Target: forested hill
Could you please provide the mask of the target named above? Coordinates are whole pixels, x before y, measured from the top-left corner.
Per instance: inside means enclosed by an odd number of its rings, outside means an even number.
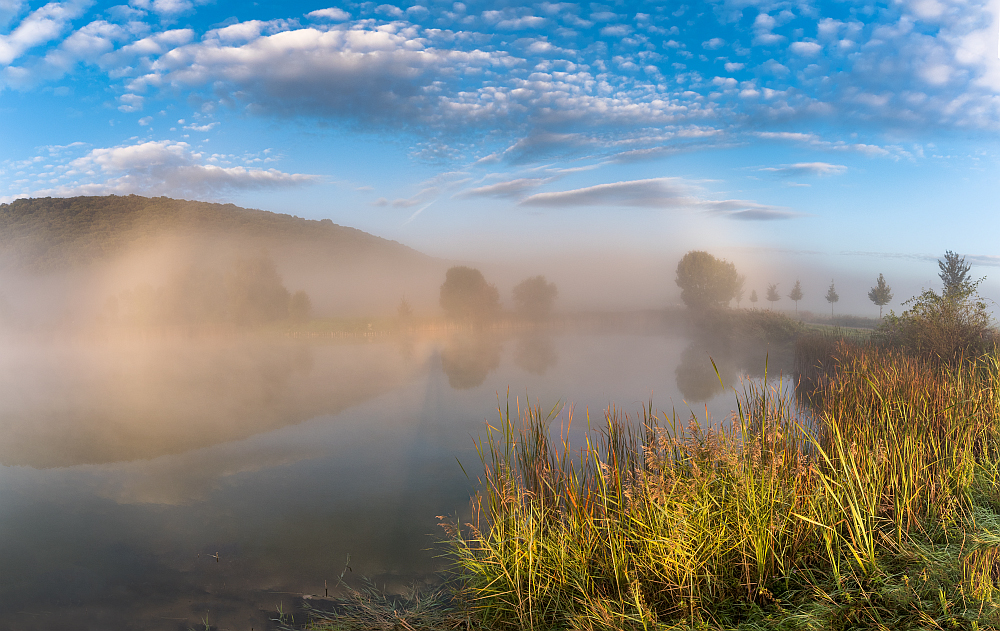
[[[216,238],[281,249],[293,243],[335,258],[419,263],[430,263],[430,258],[397,242],[377,237],[359,230],[334,224],[330,219],[318,221],[265,211],[240,208],[234,205],[178,200],[164,197],[148,198],[134,195],[112,196],[24,199],[0,205],[0,260],[4,266],[37,272],[56,271],[113,260],[130,249],[166,235]]]

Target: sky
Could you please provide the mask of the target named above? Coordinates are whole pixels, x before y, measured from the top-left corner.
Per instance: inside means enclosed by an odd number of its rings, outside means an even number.
[[[935,260],[950,249],[967,257],[986,297],[1000,301],[1000,161],[1000,47],[998,39],[1000,0],[830,1],[745,0],[579,3],[405,1],[396,4],[203,0],[61,1],[0,0],[0,204],[21,197],[128,194],[220,201],[352,226],[446,259],[505,262],[558,275],[557,262],[580,271],[580,287],[597,277],[609,288],[627,271],[650,286],[649,305],[676,299],[671,268],[686,250],[704,249],[735,262],[760,295],[771,281],[784,293],[801,277],[805,308],[824,311],[827,285],[836,280],[843,310],[872,315],[865,293],[881,272],[895,289],[897,312],[903,298],[938,284]]]

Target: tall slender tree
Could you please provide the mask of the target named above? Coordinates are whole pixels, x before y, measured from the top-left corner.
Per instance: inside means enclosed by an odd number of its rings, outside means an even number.
[[[795,311],[797,316],[797,302],[803,298],[803,294],[799,280],[796,280],[794,285],[788,296],[791,299],[795,302]]]
[[[942,294],[944,298],[959,300],[963,300],[974,292],[978,283],[973,282],[968,276],[971,266],[965,262],[965,258],[948,249],[945,254],[944,259],[938,261],[940,271],[939,276],[943,283]]]
[[[758,301],[758,296],[756,291],[755,289],[751,291],[751,294],[749,298],[750,302],[755,306]]]
[[[831,319],[833,316],[833,304],[839,301],[839,295],[835,289],[835,285],[833,280],[831,280],[831,284],[825,297],[825,298],[831,306]]]
[[[880,274],[877,280],[877,285],[868,292],[869,299],[880,308],[880,320],[882,317],[883,307],[890,302],[893,296],[891,289],[886,283],[883,274]]]

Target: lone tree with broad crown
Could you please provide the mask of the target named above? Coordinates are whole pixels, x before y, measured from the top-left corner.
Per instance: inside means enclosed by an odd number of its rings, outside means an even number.
[[[681,288],[681,298],[689,308],[698,310],[723,308],[737,295],[740,285],[740,277],[733,263],[718,259],[705,251],[689,251],[680,261],[677,266],[675,283]]]
[[[781,297],[777,290],[778,284],[777,283],[773,284],[769,284],[766,295],[767,300],[772,303],[771,309],[773,310],[773,303],[779,301]]]
[[[803,294],[799,280],[796,280],[794,285],[788,296],[791,299],[795,302],[795,310],[797,315],[797,302],[803,298]]]
[[[464,266],[456,266],[447,270],[445,282],[441,285],[440,296],[440,305],[449,317],[471,320],[484,320],[498,315],[500,311],[499,292],[495,286],[487,282],[479,270]]]
[[[540,275],[526,279],[514,287],[512,294],[516,310],[520,314],[528,318],[538,320],[546,318],[550,315],[554,301],[558,293],[556,284],[547,282],[544,276]]]
[[[877,280],[877,285],[868,292],[869,299],[880,308],[880,320],[883,316],[883,307],[888,304],[892,300],[893,296],[891,289],[886,283],[883,274],[880,274]]]
[[[836,291],[834,282],[835,281],[831,280],[831,284],[825,297],[825,298],[831,306],[831,319],[833,316],[833,305],[839,301],[839,295]]]

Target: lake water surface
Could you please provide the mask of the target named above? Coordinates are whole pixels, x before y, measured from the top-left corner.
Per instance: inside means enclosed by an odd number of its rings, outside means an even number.
[[[610,403],[633,415],[649,402],[686,420],[692,412],[725,420],[736,401],[731,389],[723,392],[708,357],[714,357],[725,380],[737,386],[741,374],[763,372],[765,351],[733,356],[713,344],[659,331],[643,333],[578,332],[477,335],[470,332],[364,340],[219,340],[27,343],[7,340],[0,364],[0,629],[183,629],[192,628],[267,629],[277,608],[292,609],[304,594],[323,595],[325,582],[332,590],[350,554],[349,584],[359,585],[362,576],[391,591],[437,582],[444,565],[434,544],[442,535],[436,516],[465,515],[473,486],[458,463],[474,478],[481,467],[472,443],[503,404],[527,397],[547,410],[561,400],[573,408],[574,426],[583,426],[587,411],[598,424]]]

